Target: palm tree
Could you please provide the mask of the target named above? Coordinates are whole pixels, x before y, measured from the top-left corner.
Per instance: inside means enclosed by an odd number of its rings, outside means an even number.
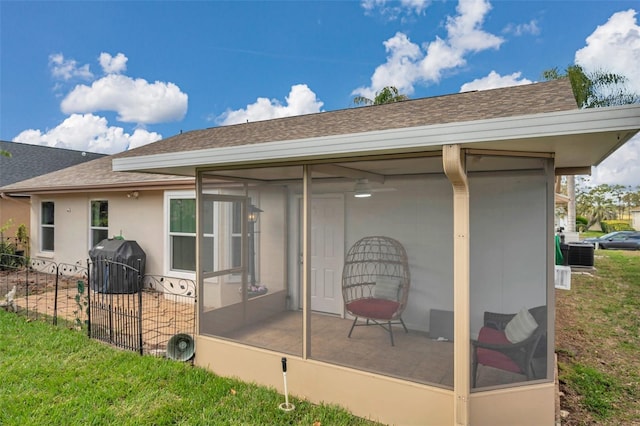
[[[601,70],[590,73],[586,73],[580,65],[570,65],[563,73],[559,72],[557,67],[544,71],[542,75],[545,80],[552,80],[562,78],[569,78],[576,101],[580,108],[591,108],[640,103],[640,95],[626,88],[627,79],[625,76]],[[569,198],[568,208],[567,231],[575,232],[575,214],[576,210],[575,193],[575,181],[574,176],[567,176],[567,194]],[[595,218],[595,223],[606,218],[604,213],[593,211],[590,222]]]
[[[377,105],[390,103],[402,101],[409,99],[407,95],[400,94],[398,90],[395,86],[387,86],[377,92],[373,100],[362,96],[356,96],[353,100],[354,104],[359,105]]]
[[[626,86],[628,80],[625,76],[613,73],[603,70],[597,70],[587,74],[580,65],[569,65],[564,73],[560,73],[556,67],[543,72],[543,79],[550,80],[562,78],[569,78],[576,101],[581,108],[589,108],[640,103],[640,95],[629,90]]]

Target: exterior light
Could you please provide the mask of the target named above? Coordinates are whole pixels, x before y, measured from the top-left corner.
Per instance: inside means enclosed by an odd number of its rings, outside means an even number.
[[[264,211],[252,204],[250,204],[248,208],[248,221],[252,223],[256,223],[259,215],[259,213],[263,212]]]

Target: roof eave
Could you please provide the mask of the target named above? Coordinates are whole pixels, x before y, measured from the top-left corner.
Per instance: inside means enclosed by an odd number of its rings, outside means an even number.
[[[161,190],[172,189],[193,188],[195,183],[193,178],[185,178],[185,179],[166,181],[138,182],[131,182],[112,184],[79,185],[67,186],[45,187],[12,188],[8,186],[4,188],[2,193],[10,196],[17,195],[38,195],[47,194],[101,192],[107,192],[130,191],[134,189],[141,190]]]
[[[613,132],[628,132],[619,138],[618,143],[608,147],[604,154],[589,160],[592,164],[581,164],[577,166],[591,166],[599,163],[640,129],[640,105],[625,106],[593,109],[582,109],[463,122],[441,124],[304,139],[284,140],[255,144],[138,156],[113,159],[113,170],[162,173],[168,170],[194,174],[196,168],[203,165],[216,166],[243,164],[262,164],[273,162],[310,160],[334,157],[352,157],[390,152],[428,151],[439,150],[445,145],[458,144],[471,148],[476,144],[485,144],[489,142],[506,142],[511,150],[519,150],[517,140]]]

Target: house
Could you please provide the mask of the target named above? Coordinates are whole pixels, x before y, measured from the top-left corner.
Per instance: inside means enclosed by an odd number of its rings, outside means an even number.
[[[0,141],[0,151],[8,152],[10,157],[0,156],[0,187],[14,183],[98,158],[105,156],[100,154],[74,150],[14,142]],[[30,200],[28,196],[20,195],[12,196],[4,194],[0,201],[0,225],[9,224],[4,233],[4,238],[16,236],[17,227],[22,224],[29,225],[30,221]]]
[[[117,207],[109,202],[109,234],[123,227],[124,237],[134,239],[163,260],[154,262],[177,273],[197,271],[198,309],[195,364],[224,375],[283,389],[281,360],[287,358],[288,392],[313,401],[340,404],[360,416],[395,424],[533,424],[554,424],[556,391],[554,381],[554,176],[587,172],[640,130],[640,105],[581,110],[576,105],[568,80],[559,81],[422,99],[186,132],[109,158],[112,169],[100,159],[101,176],[89,184],[123,174],[119,185],[102,189],[120,195]],[[391,238],[404,248],[410,283],[399,327],[372,321],[358,321],[346,310],[342,282],[345,259],[366,237]],[[484,326],[487,312],[515,314],[511,329],[536,338],[522,371],[503,357],[496,369],[478,355],[475,344],[486,333],[507,336]],[[5,187],[0,191],[34,193],[40,203],[55,202],[55,230],[80,225],[88,236],[88,219],[79,224],[64,217],[90,202],[107,194],[73,186],[80,199],[75,205],[64,183],[50,180]],[[376,297],[376,286],[393,280],[380,271],[370,279]],[[195,183],[178,177],[196,178],[193,195],[170,185]],[[147,195],[145,186],[130,182],[147,174],[154,183]],[[57,240],[54,255],[77,239]],[[153,196],[157,201],[141,209],[137,203]],[[112,227],[112,214],[127,215]],[[536,314],[533,323],[528,319],[527,309]]]
[[[631,226],[636,230],[640,230],[640,208],[635,208],[631,210]]]
[[[164,230],[169,228],[164,223],[170,219],[163,217],[163,211],[186,197],[185,203],[195,203],[194,181],[193,177],[184,177],[145,173],[116,173],[112,171],[112,156],[98,156],[100,158],[12,184],[0,188],[1,194],[16,196],[27,194],[31,196],[31,258],[66,264],[87,263],[89,250],[104,239],[119,236],[139,242],[148,258],[146,271],[152,274],[178,277],[195,275],[195,269],[185,272],[183,267],[178,267],[176,274],[172,274],[163,264],[165,238],[173,238]],[[183,241],[190,238],[184,232],[174,238]],[[195,248],[195,231],[193,237]]]

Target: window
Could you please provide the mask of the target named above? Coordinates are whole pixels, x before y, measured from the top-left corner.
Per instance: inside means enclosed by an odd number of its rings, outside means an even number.
[[[194,193],[181,192],[167,194],[168,226],[168,265],[169,273],[182,273],[193,274],[196,269],[196,202]],[[203,218],[205,231],[203,246],[204,253],[203,260],[203,270],[212,271],[215,260],[215,219],[213,203],[205,201]]]
[[[91,248],[93,247],[101,241],[108,238],[108,201],[104,200],[92,200],[91,205],[90,239]]]
[[[41,228],[40,245],[41,251],[54,251],[54,202],[49,201],[41,203],[41,222],[40,220]]]
[[[170,269],[174,271],[184,271],[195,272],[196,254],[196,203],[194,198],[170,198],[169,204]]]

